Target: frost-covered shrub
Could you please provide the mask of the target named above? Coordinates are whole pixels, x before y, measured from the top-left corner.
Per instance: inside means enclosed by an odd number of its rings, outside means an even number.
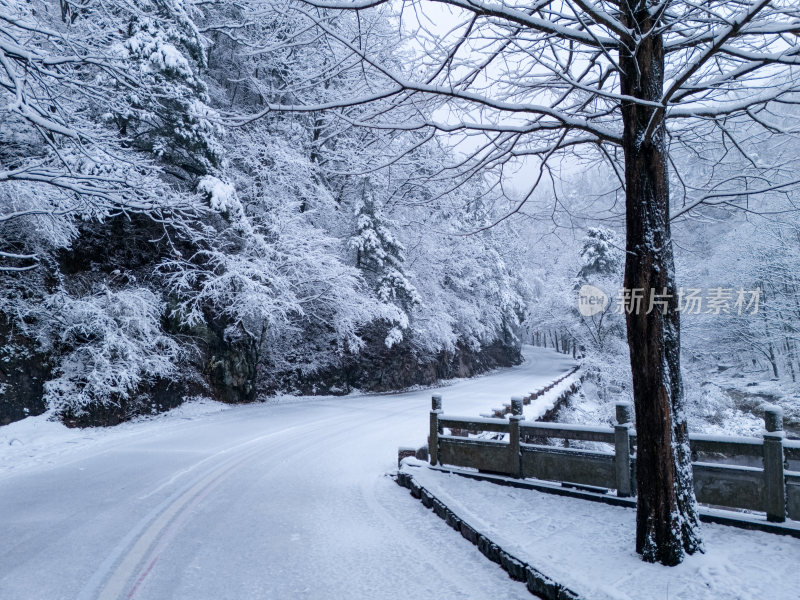
[[[727,435],[759,436],[764,426],[760,406],[765,403],[763,400],[755,403],[760,407],[753,410],[742,410],[743,407],[737,405],[729,390],[725,390],[721,385],[708,381],[702,381],[692,372],[685,372],[686,402],[687,419],[691,430],[699,432]]]
[[[141,384],[174,374],[181,351],[175,341],[163,333],[159,323],[164,307],[159,298],[151,290],[139,287],[113,291],[105,286],[96,293],[76,298],[61,292],[48,296],[44,303],[47,320],[43,322],[40,337],[41,345],[51,353],[55,360],[54,377],[44,385],[46,404],[58,413],[82,414],[91,406],[117,406],[132,399]]]

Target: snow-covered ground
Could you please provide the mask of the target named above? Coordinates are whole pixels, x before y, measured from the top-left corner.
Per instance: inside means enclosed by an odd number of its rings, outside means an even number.
[[[688,415],[690,426],[699,432],[735,435],[759,435],[763,427],[763,408],[765,404],[778,405],[783,409],[787,432],[793,437],[800,436],[800,395],[797,384],[786,381],[776,381],[768,379],[768,374],[763,372],[745,373],[734,367],[721,372],[716,369],[708,369],[704,372],[688,371],[687,383]]]
[[[598,600],[793,600],[800,597],[800,569],[796,566],[800,552],[800,539],[712,524],[703,524],[705,554],[688,557],[680,566],[672,567],[644,563],[634,552],[635,532],[635,510],[473,480],[429,469],[420,462],[421,468],[409,468],[414,478],[458,515],[509,552],[586,598]]]
[[[684,367],[684,386],[686,394],[686,413],[690,432],[734,436],[760,436],[764,428],[763,413],[765,405],[777,405],[783,409],[786,432],[790,438],[800,439],[800,395],[795,384],[785,381],[772,381],[765,372],[743,373],[735,367],[720,373],[717,369],[700,368],[691,364]],[[585,379],[580,391],[575,395],[570,403],[558,412],[556,419],[561,422],[594,425],[609,425],[615,422],[615,400],[632,400],[627,394],[611,395],[607,401],[601,400],[602,392],[591,379]]]
[[[151,434],[157,430],[171,429],[186,421],[202,418],[231,408],[231,406],[205,398],[196,398],[166,413],[139,419],[110,428],[69,429],[57,421],[50,420],[50,414],[31,417],[0,427],[0,479],[9,474],[37,466],[53,466],[62,464],[73,456],[79,457],[88,452],[100,452],[138,436]]]
[[[69,430],[41,415],[0,428],[0,598],[18,600],[163,599],[226,600],[305,598],[529,598],[528,592],[451,532],[385,475],[396,467],[397,446],[423,444],[427,434],[431,389],[396,394],[358,395],[335,398],[284,398],[262,404],[231,407],[208,401],[192,402],[166,414],[108,429]],[[526,364],[472,380],[459,380],[434,391],[443,395],[445,412],[474,415],[540,387],[564,373],[574,363],[551,351],[525,348]]]

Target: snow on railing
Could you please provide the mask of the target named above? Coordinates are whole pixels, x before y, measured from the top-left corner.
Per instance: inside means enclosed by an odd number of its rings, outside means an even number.
[[[553,408],[558,406],[570,396],[577,391],[580,385],[580,379],[576,374],[580,366],[576,366],[565,374],[537,390],[521,397],[523,406],[532,406],[526,411],[526,418],[537,419]],[[493,408],[490,416],[498,418],[513,414],[513,406],[514,397],[511,404],[505,404],[500,408]]]
[[[534,478],[593,488],[607,493],[613,489],[618,496],[635,496],[636,437],[631,403],[619,402],[616,408],[616,422],[612,428],[560,423],[526,421],[523,415],[524,399],[515,396],[510,403],[511,415],[507,418],[480,418],[447,415],[443,413],[441,395],[432,399],[428,455],[431,465],[444,464],[470,468],[522,478]],[[800,458],[800,442],[785,440],[781,408],[769,406],[765,410],[765,430],[761,438],[756,438],[694,434],[690,435],[696,496],[699,502],[715,506],[764,512],[768,521],[782,522],[787,518],[800,520],[800,472],[788,470],[785,466]],[[609,443],[614,451],[599,451],[525,443],[532,438],[537,440],[547,438]],[[748,457],[760,459],[760,466],[732,464]],[[469,437],[482,432],[495,432],[495,439]]]

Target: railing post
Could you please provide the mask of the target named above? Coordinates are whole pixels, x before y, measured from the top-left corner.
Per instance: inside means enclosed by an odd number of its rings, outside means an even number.
[[[438,464],[438,439],[440,427],[439,426],[439,415],[442,414],[442,397],[439,395],[433,395],[431,404],[432,408],[430,412],[430,430],[428,444],[429,461],[432,466]]]
[[[517,416],[523,416],[523,397],[511,397],[511,405],[512,415]]]
[[[621,497],[629,497],[634,495],[631,474],[630,431],[632,420],[632,408],[630,402],[618,402],[616,405],[616,417],[617,423],[614,427],[615,437],[615,462],[617,495]]]
[[[764,408],[765,431],[763,435],[764,497],[767,520],[773,522],[784,522],[786,517],[786,503],[784,469],[783,439],[785,435],[783,429],[783,413],[780,407],[770,405]]]
[[[520,430],[520,422],[523,417],[517,414],[509,416],[509,466],[510,474],[515,477],[521,477]]]

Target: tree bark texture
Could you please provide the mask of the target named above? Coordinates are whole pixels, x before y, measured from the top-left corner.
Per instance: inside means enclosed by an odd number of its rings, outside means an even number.
[[[622,101],[626,196],[626,245],[625,286],[626,290],[642,290],[641,305],[631,304],[626,315],[638,441],[637,454],[637,491],[638,495],[636,549],[645,560],[670,565],[680,564],[685,554],[701,550],[698,518],[694,494],[687,426],[683,408],[684,397],[680,366],[680,327],[669,216],[669,190],[664,112],[660,108]],[[663,92],[664,56],[662,36],[652,33],[653,24],[647,1],[621,0],[623,19],[639,43],[624,43],[620,50],[621,94],[648,101],[659,102]],[[651,305],[651,293],[665,294],[666,312],[657,304]]]

